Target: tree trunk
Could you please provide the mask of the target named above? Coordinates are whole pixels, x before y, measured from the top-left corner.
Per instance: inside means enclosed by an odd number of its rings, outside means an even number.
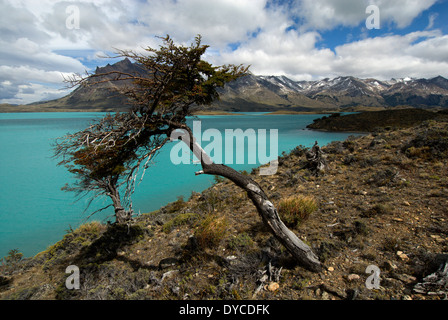
[[[186,143],[193,152],[196,157],[200,159],[203,170],[195,174],[201,174],[218,175],[227,178],[247,192],[249,198],[251,199],[263,221],[269,228],[272,234],[279,240],[298,262],[308,269],[317,272],[321,270],[321,264],[317,257],[312,251],[309,246],[303,242],[291,231],[287,228],[281,220],[276,209],[259,185],[252,179],[227,166],[220,164],[215,164],[196,141],[190,129],[183,126],[182,128],[188,131],[188,135],[182,136],[182,141]]]
[[[124,224],[131,220],[132,219],[131,212],[126,210],[122,207],[121,200],[119,192],[115,185],[109,184],[108,189],[109,187],[109,195],[112,200],[114,209],[115,209],[115,213],[116,223],[119,224]]]

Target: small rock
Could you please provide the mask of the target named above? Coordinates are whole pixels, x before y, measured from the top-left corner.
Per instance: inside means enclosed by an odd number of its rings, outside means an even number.
[[[272,292],[273,292],[279,289],[279,284],[276,282],[271,282],[268,286],[268,290]]]
[[[413,300],[412,297],[411,297],[408,295],[404,295],[402,298],[402,300]]]
[[[390,278],[386,277],[382,279],[381,284],[386,287],[388,288],[392,288],[396,289],[401,288],[403,287],[403,283],[400,280],[392,278]]]
[[[409,258],[406,254],[401,251],[397,251],[397,256],[403,261],[408,261],[409,259]]]
[[[333,272],[334,271],[334,267],[330,267],[329,266],[328,271]]]
[[[417,281],[416,277],[406,274],[400,274],[395,276],[397,279],[405,283],[409,284]]]
[[[439,235],[430,235],[431,238],[438,242],[442,242],[445,240]]]
[[[397,266],[391,262],[389,261],[385,261],[382,266],[385,270],[389,271],[397,269]]]
[[[162,282],[166,279],[168,279],[172,277],[180,271],[178,270],[171,270],[167,272],[165,272],[162,276],[161,280]]]
[[[347,276],[347,280],[352,281],[359,280],[360,278],[360,276],[356,274],[351,274]]]
[[[176,286],[171,289],[172,291],[175,295],[179,295],[180,291],[180,287],[178,286]]]
[[[411,204],[407,201],[403,201],[403,204],[406,206],[410,206]]]

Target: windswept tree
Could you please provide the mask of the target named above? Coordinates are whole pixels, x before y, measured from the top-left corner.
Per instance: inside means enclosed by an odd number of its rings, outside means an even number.
[[[283,224],[275,207],[261,188],[254,180],[223,164],[215,164],[197,142],[186,120],[193,112],[219,98],[217,89],[229,82],[247,74],[248,68],[240,65],[213,66],[201,58],[209,47],[201,44],[200,36],[188,47],[176,45],[168,35],[159,49],[147,48],[144,53],[122,50],[117,52],[117,56],[133,60],[139,67],[135,73],[126,73],[118,71],[89,75],[85,77],[75,76],[69,80],[72,85],[90,85],[109,81],[117,84],[114,88],[120,88],[120,93],[128,97],[131,106],[129,111],[113,116],[108,116],[83,131],[65,137],[56,146],[57,154],[65,159],[62,163],[78,178],[78,189],[89,192],[94,190],[99,194],[105,194],[111,197],[116,211],[121,211],[121,204],[112,198],[115,193],[108,185],[119,186],[119,181],[126,185],[126,197],[130,198],[137,175],[142,166],[144,171],[147,163],[171,137],[176,137],[186,143],[188,147],[201,162],[202,170],[195,174],[218,175],[229,179],[245,191],[254,204],[264,223],[268,226],[275,237],[305,266],[312,270],[317,271],[321,269],[320,262],[310,248]],[[128,209],[124,219],[116,219],[120,223],[130,218],[131,213]]]
[[[116,223],[125,223],[132,219],[132,207],[131,196],[134,191],[137,173],[143,162],[146,168],[149,162],[168,140],[165,130],[148,130],[144,136],[142,133],[147,125],[140,122],[138,117],[134,117],[128,113],[117,113],[113,116],[109,114],[84,130],[68,135],[57,140],[55,146],[55,156],[63,158],[59,165],[63,165],[75,176],[75,183],[71,185],[66,185],[63,190],[76,192],[80,196],[92,195],[89,204],[96,198],[104,195],[110,198],[111,204],[94,212],[93,214],[108,207],[113,206],[115,210]]]

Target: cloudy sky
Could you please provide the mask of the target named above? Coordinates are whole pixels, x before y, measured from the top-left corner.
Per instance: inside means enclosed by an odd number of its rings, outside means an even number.
[[[64,88],[63,77],[75,72],[93,71],[96,67],[115,62],[99,57],[112,52],[114,48],[139,50],[143,47],[160,45],[157,36],[170,35],[177,43],[190,44],[198,33],[202,35],[204,44],[211,45],[204,59],[218,65],[230,63],[251,65],[251,72],[260,75],[285,75],[295,80],[311,80],[348,75],[364,78],[372,77],[383,80],[404,77],[430,78],[440,75],[448,78],[448,0],[183,0],[98,0],[94,1],[20,0],[0,0],[0,103],[22,104],[61,97],[69,92]]]

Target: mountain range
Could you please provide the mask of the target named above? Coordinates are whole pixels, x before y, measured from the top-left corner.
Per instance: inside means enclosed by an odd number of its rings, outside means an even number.
[[[407,106],[419,108],[448,108],[448,80],[441,76],[429,79],[402,78],[383,81],[371,78],[362,79],[351,76],[342,76],[331,79],[327,78],[313,81],[295,81],[285,76],[265,76],[249,74],[228,84],[223,88],[219,89],[220,100],[209,106],[209,110],[234,111],[314,111],[350,111],[358,109],[374,110],[397,107]],[[56,100],[34,103],[24,106],[0,105],[0,111],[119,111],[124,110],[128,107],[124,98],[112,90],[116,83],[109,81],[100,84],[78,87],[66,96]],[[140,67],[127,58],[112,65],[109,64],[103,67],[97,67],[95,74],[110,72],[114,70],[128,72],[142,71]]]
[[[229,84],[221,91],[221,100],[217,104],[224,109],[235,110],[256,107],[268,110],[278,109],[298,111],[303,111],[320,109],[325,110],[346,110],[357,107],[383,108],[405,106],[418,107],[416,108],[448,107],[448,80],[440,76],[430,79],[416,79],[408,78],[383,81],[370,78],[362,79],[350,76],[341,76],[336,78],[313,81],[294,81],[284,76],[262,76],[248,75]]]

